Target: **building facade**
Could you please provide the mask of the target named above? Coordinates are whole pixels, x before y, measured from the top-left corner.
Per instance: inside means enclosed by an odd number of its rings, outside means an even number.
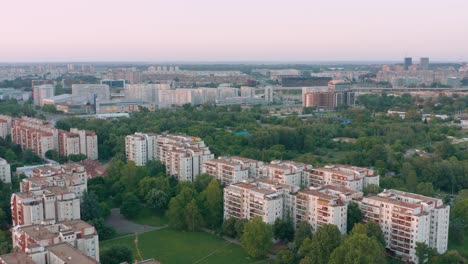
[[[370,169],[361,167],[352,166],[336,164],[318,168],[313,169],[308,171],[308,177],[305,178],[306,182],[303,183],[307,186],[315,186],[332,185],[344,187],[356,191],[362,191],[366,187],[372,184],[379,186],[380,176],[374,171]]]
[[[1,158],[0,159],[0,181],[4,182],[5,183],[11,183],[11,170],[10,165],[5,159]]]
[[[443,204],[442,200],[415,194],[394,190],[387,190],[377,195],[365,197],[358,203],[363,213],[365,222],[375,222],[379,224],[384,234],[386,243],[386,247],[397,255],[402,257],[408,261],[417,262],[416,251],[416,242],[426,243],[430,248],[435,248],[439,254],[443,254],[447,250],[450,207]]]

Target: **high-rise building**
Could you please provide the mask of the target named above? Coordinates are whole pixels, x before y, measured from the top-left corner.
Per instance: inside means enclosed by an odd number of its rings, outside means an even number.
[[[209,149],[200,138],[183,135],[164,134],[162,135],[157,135],[155,146],[156,154],[155,159],[160,161],[165,164],[167,174],[175,177],[180,181],[185,180],[192,181],[202,172],[202,164],[210,160],[214,159],[214,154],[211,153]]]
[[[1,158],[0,159],[0,181],[2,181],[4,183],[11,183],[11,170],[10,165],[5,159]]]
[[[11,116],[4,115],[0,115],[0,136],[1,138],[5,138],[6,136],[11,134],[12,118]]]
[[[443,254],[447,249],[450,207],[444,204],[440,199],[394,190],[387,190],[377,195],[364,197],[359,203],[361,209],[363,213],[365,222],[375,222],[379,224],[384,234],[387,249],[391,250],[397,255],[402,257],[406,260],[417,263],[416,248],[418,242],[425,243],[431,248],[435,248],[439,254]]]
[[[86,155],[88,159],[95,160],[97,160],[99,156],[98,153],[98,141],[96,133],[93,131],[84,130],[80,130],[76,128],[71,128],[70,131],[72,133],[79,136],[79,154],[81,154]]]
[[[404,60],[404,70],[408,70],[409,68],[412,64],[412,58],[410,57],[405,57]]]
[[[126,152],[126,158],[130,161],[134,161],[137,166],[141,166],[146,165],[147,161],[155,159],[155,147],[156,135],[150,134],[135,133],[134,135],[130,135],[126,136],[125,140]]]
[[[362,192],[357,192],[346,188],[329,185],[325,185],[325,186],[317,188],[304,189],[298,192],[294,197],[293,215],[296,225],[302,221],[306,221],[312,226],[313,230],[317,230],[321,226],[327,224],[332,224],[336,226],[342,234],[346,234],[347,230],[347,207],[349,202],[354,199],[359,199],[363,196]]]
[[[43,106],[44,104],[44,99],[50,98],[54,96],[55,94],[55,86],[52,84],[45,84],[41,85],[35,86],[33,88],[33,99],[34,105],[39,106]]]
[[[423,57],[421,58],[420,59],[420,70],[428,70],[429,68],[429,58],[427,57]]]
[[[249,178],[253,178],[257,175],[259,167],[263,165],[263,162],[258,161],[250,159],[239,157],[220,157],[217,159],[213,159],[206,162],[202,164],[202,172],[210,175],[221,181],[222,184],[227,185],[241,182]]]

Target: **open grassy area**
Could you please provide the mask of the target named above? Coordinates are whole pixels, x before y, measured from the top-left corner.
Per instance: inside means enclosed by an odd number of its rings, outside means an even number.
[[[240,246],[227,242],[219,238],[203,232],[183,232],[177,231],[168,228],[157,230],[138,235],[138,243],[143,259],[154,258],[164,264],[179,263],[184,263],[215,264],[219,263],[228,264],[239,264],[248,263],[265,264],[270,262],[263,260],[257,260],[247,257],[243,250]],[[134,245],[135,235],[100,243],[101,250],[111,245],[120,244],[127,245],[133,249],[135,258],[137,256],[136,249]]]
[[[157,227],[164,226],[168,224],[168,220],[166,216],[163,214],[158,214],[147,208],[143,208],[140,212],[136,217],[132,219],[133,222],[144,225],[157,226]]]

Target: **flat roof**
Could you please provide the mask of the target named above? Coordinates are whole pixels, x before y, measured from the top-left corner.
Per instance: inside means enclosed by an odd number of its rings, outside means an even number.
[[[6,263],[7,264],[33,264],[37,263],[33,261],[31,257],[29,257],[26,253],[20,252],[16,252],[12,253],[3,255],[0,255],[0,262],[2,261]]]
[[[90,257],[87,256],[73,247],[66,243],[61,243],[51,246],[47,247],[47,250],[62,260],[67,264],[98,264],[98,262]]]
[[[415,209],[420,207],[420,204],[410,203],[402,201],[392,198],[374,195],[374,196],[365,197],[367,198],[367,199],[380,201],[383,202],[392,204],[398,206],[408,208]]]
[[[45,240],[47,239],[51,239],[57,237],[57,234],[56,234],[52,232],[43,225],[30,225],[32,226],[28,226],[20,227],[21,230],[29,236],[33,238],[37,241]]]

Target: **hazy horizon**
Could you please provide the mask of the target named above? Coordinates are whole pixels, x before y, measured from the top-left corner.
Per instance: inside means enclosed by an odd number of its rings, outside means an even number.
[[[468,17],[464,14],[468,7],[468,0],[448,0],[443,2],[434,0],[397,0],[386,2],[370,0],[340,1],[318,1],[296,0],[287,2],[262,0],[252,1],[179,0],[165,1],[136,0],[131,2],[119,0],[79,1],[72,3],[56,0],[31,1],[20,0],[3,3],[3,10],[10,10],[0,15],[0,33],[2,37],[0,44],[0,62],[9,63],[48,62],[168,62],[300,62],[372,62],[379,61],[400,62],[406,56],[412,57],[416,63],[420,57],[429,57],[432,62],[460,62],[468,60]]]

